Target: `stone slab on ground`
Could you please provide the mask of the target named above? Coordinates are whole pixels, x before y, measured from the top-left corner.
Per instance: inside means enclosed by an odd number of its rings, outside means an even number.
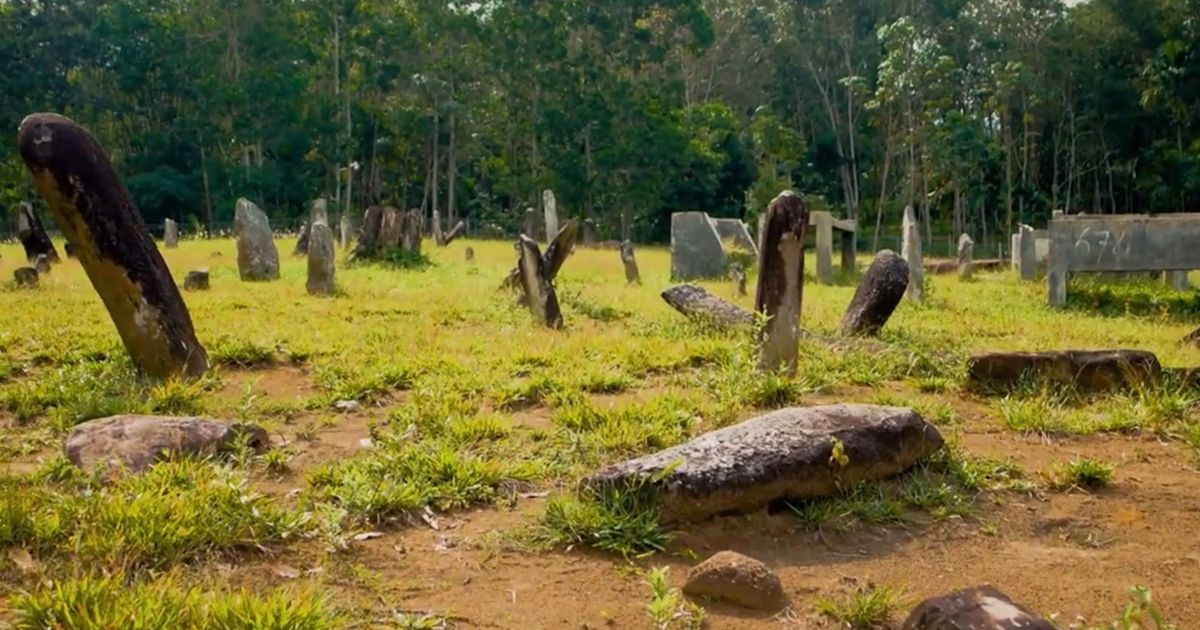
[[[903,630],[1057,630],[1055,625],[1011,600],[1008,596],[990,586],[982,586],[963,590],[923,601],[912,611],[904,623]]]
[[[210,456],[224,452],[231,448],[242,435],[249,433],[248,445],[259,450],[269,445],[269,438],[263,429],[254,425],[229,423],[193,417],[174,417],[123,415],[89,421],[79,425],[68,435],[64,446],[65,454],[72,463],[85,470],[107,467],[114,468],[122,467],[131,472],[142,472],[160,459],[170,454],[194,456]]]
[[[1073,388],[1081,392],[1091,393],[1111,391],[1156,384],[1162,373],[1161,363],[1153,353],[1136,350],[1100,350],[1094,351],[1015,352],[982,354],[971,357],[968,362],[968,388],[978,391],[1008,391],[1030,383]]]
[[[784,409],[697,437],[687,443],[649,455],[604,468],[584,481],[585,487],[596,489],[650,485],[657,491],[665,522],[696,521],[725,513],[746,513],[759,510],[780,499],[804,499],[831,496],[861,481],[888,478],[902,472],[942,448],[944,440],[937,430],[912,409],[850,404]],[[848,461],[844,466],[831,457],[838,442]]]

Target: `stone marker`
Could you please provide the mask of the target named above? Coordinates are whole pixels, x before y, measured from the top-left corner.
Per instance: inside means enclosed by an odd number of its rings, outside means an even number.
[[[816,232],[816,271],[817,279],[820,284],[827,285],[833,284],[834,279],[832,262],[833,234],[833,216],[828,212],[816,212],[811,214]]]
[[[701,212],[684,212],[672,214],[670,251],[671,255],[671,278],[680,281],[721,277],[727,269],[727,258],[721,239],[707,215]]]
[[[1026,281],[1031,281],[1036,280],[1036,241],[1035,232],[1033,228],[1027,225],[1021,225],[1018,240],[1019,271],[1021,280]]]
[[[804,196],[793,191],[785,191],[775,198],[768,207],[763,231],[760,236],[759,272],[754,310],[768,319],[758,335],[759,369],[766,371],[785,371],[789,374],[795,374],[800,334],[799,320],[802,300],[804,263],[804,239],[809,219],[809,208]]]
[[[309,295],[331,295],[335,289],[335,252],[332,231],[325,222],[313,223],[310,233],[310,239],[307,266],[308,273],[306,287]]]
[[[258,451],[269,447],[269,437],[263,429],[255,425],[227,423],[198,418],[126,415],[92,420],[79,425],[69,434],[65,442],[65,454],[72,463],[84,470],[123,467],[130,472],[139,473],[169,455],[176,455],[207,457],[227,452],[235,446],[241,436],[249,434],[248,445]]]
[[[928,599],[920,603],[910,614],[902,626],[903,630],[1057,630],[1055,625],[1018,604],[993,587],[984,586],[967,589],[943,596]]]
[[[210,288],[210,275],[207,269],[190,271],[185,277],[183,288],[190,291],[207,290]]]
[[[68,258],[78,258],[77,248],[69,241],[64,243],[64,251]]]
[[[399,222],[400,240],[399,246],[402,250],[420,255],[423,235],[422,225],[423,223],[422,215],[419,211],[411,210],[409,212],[401,214]]]
[[[326,199],[322,198],[318,198],[312,202],[309,220],[311,224],[322,223],[329,224],[328,213],[328,204]]]
[[[14,270],[14,281],[17,287],[33,288],[38,286],[39,282],[39,275],[37,269],[30,267],[21,267]]]
[[[472,247],[468,246],[465,250],[465,261],[473,263],[475,259],[475,253]]]
[[[364,259],[374,256],[379,247],[382,234],[382,228],[384,209],[378,206],[372,206],[365,210],[362,227],[358,234],[358,240],[351,257],[355,259]]]
[[[749,609],[771,612],[777,611],[786,605],[786,599],[780,579],[764,563],[734,551],[721,551],[691,569],[683,589],[686,595],[707,600],[724,601]]]
[[[466,223],[460,220],[449,232],[444,235],[444,239],[440,245],[443,246],[447,246],[465,234],[466,230]]]
[[[911,409],[850,404],[784,409],[700,436],[682,445],[602,469],[584,482],[586,487],[600,489],[648,484],[657,490],[664,522],[699,521],[722,513],[746,513],[760,510],[779,499],[809,499],[836,495],[862,481],[883,479],[900,473],[942,448],[943,436]],[[832,458],[836,442],[846,458]]]
[[[164,231],[163,240],[165,248],[177,248],[179,240],[179,231],[177,222],[167,217],[164,221]]]
[[[661,297],[670,306],[687,317],[716,325],[723,328],[750,326],[754,323],[754,315],[745,309],[712,295],[702,288],[694,285],[680,285],[663,290]]]
[[[274,242],[269,220],[265,213],[249,200],[242,198],[237,201],[235,213],[235,232],[237,236],[238,264],[240,278],[244,281],[267,281],[280,278],[278,250]]]
[[[958,273],[961,279],[968,279],[972,277],[973,273],[973,257],[974,241],[965,233],[960,236],[957,251]]]
[[[841,335],[846,336],[876,336],[887,322],[903,298],[908,286],[910,274],[907,262],[891,250],[884,250],[878,253],[873,262],[864,275],[841,323]]]
[[[440,212],[435,209],[432,214],[432,235],[435,245],[440,246],[446,245],[442,231]]]
[[[596,223],[594,219],[588,218],[584,220],[583,227],[583,242],[586,247],[594,247],[597,243]]]
[[[639,271],[635,256],[634,246],[631,240],[626,240],[621,243],[620,248],[620,257],[624,267],[625,275],[628,284],[636,283],[641,285],[641,280]]]
[[[723,243],[728,243],[737,248],[750,253],[757,257],[758,253],[758,248],[756,243],[750,235],[745,223],[738,219],[718,218],[710,220]]]
[[[18,237],[21,242],[26,255],[26,260],[31,263],[36,261],[38,255],[45,254],[52,263],[59,263],[60,259],[54,246],[32,205],[27,202],[20,202],[18,216]]]
[[[923,300],[924,277],[923,252],[920,236],[920,227],[916,220],[913,208],[908,205],[905,209],[902,227],[903,246],[901,255],[908,264],[909,276],[907,291],[908,298],[915,303],[919,303]]]
[[[298,236],[297,242],[293,251],[293,256],[305,256],[308,254],[309,248],[311,224],[306,221],[301,225]]]
[[[1065,351],[1034,353],[996,353],[973,356],[968,360],[968,385],[972,390],[987,392],[1002,392],[1018,388],[1029,383],[1071,388],[1084,393],[1103,392],[1156,385],[1162,372],[1161,364],[1153,353],[1135,350],[1106,350],[1102,351]]]
[[[66,118],[52,114],[37,114],[27,117],[18,128],[18,149],[64,235],[79,247],[80,261],[105,305],[137,369],[153,378],[199,377],[208,369],[207,355],[195,335],[190,315],[170,272],[129,195],[101,147],[87,130]]]
[[[532,238],[536,238],[537,230],[536,211],[529,206],[525,211],[523,220],[522,233],[523,234]]]
[[[1168,271],[1166,274],[1166,281],[1171,288],[1177,291],[1186,291],[1190,289],[1189,275],[1187,271]]]
[[[50,273],[51,269],[51,265],[48,256],[45,254],[39,254],[36,259],[35,264],[35,268],[40,275],[46,275]]]
[[[520,238],[521,252],[519,267],[520,277],[528,305],[538,322],[550,328],[557,329],[562,328],[563,320],[555,291],[549,274],[549,269],[535,240],[523,234]]]
[[[375,254],[383,253],[400,247],[402,241],[404,216],[397,208],[387,207],[382,210],[382,215],[377,246],[373,252]]]
[[[730,266],[730,277],[733,281],[735,285],[735,289],[738,296],[747,296],[747,291],[746,285],[747,281],[747,276],[744,267],[739,263],[735,263]]]
[[[578,232],[578,221],[568,221],[559,231],[547,249],[543,256],[547,279],[553,282],[561,268],[574,249]],[[522,289],[519,267],[512,269],[500,288],[509,288]],[[515,245],[515,249],[520,257],[522,250],[522,244],[518,241]]]
[[[543,209],[546,232],[546,237],[548,240],[559,233],[559,220],[557,212],[557,207],[556,198],[552,190],[547,189],[543,191]]]
[[[351,223],[348,213],[344,212],[343,213],[340,220],[339,232],[340,240],[340,246],[343,250],[348,247],[348,246],[352,240],[352,233],[353,229]]]

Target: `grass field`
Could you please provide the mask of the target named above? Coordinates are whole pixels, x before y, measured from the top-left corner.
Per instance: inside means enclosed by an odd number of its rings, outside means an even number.
[[[6,284],[24,257],[16,244],[0,250],[0,462],[0,614],[19,627],[231,628],[656,627],[890,627],[920,598],[988,582],[1066,627],[1110,627],[1136,585],[1152,590],[1155,606],[1182,628],[1200,627],[1200,559],[1193,542],[1200,519],[1196,447],[1200,447],[1200,393],[1170,382],[1154,390],[1092,398],[1034,388],[1002,398],[980,398],[962,391],[965,358],[974,351],[1129,347],[1150,350],[1172,368],[1200,365],[1200,351],[1177,345],[1200,321],[1197,299],[1150,284],[1079,284],[1066,312],[1046,309],[1044,284],[1020,284],[1013,274],[986,274],[966,283],[948,275],[929,278],[925,305],[903,304],[882,334],[889,347],[804,345],[796,379],[754,373],[750,339],[685,321],[658,298],[670,283],[665,249],[638,250],[644,286],[626,286],[616,250],[577,250],[557,283],[567,328],[544,331],[498,287],[516,258],[510,243],[476,241],[426,249],[433,265],[416,271],[369,265],[338,268],[339,296],[322,299],[304,293],[305,265],[282,240],[283,276],[277,283],[240,283],[234,242],[193,240],[163,254],[178,280],[191,269],[211,269],[212,290],[184,295],[214,367],[199,383],[147,383],[135,376],[107,314],[76,260],[63,262],[32,291]],[[574,482],[600,465],[656,450],[780,406],[857,402],[913,406],[952,440],[947,453],[893,482],[848,489],[844,496],[670,532],[640,498],[576,496]],[[62,436],[82,420],[130,412],[205,416],[258,422],[272,434],[276,447],[260,455],[246,449],[225,460],[162,463],[145,476],[104,483],[76,472],[60,455]],[[688,605],[676,592],[690,565],[725,548],[766,561],[781,576],[792,606],[784,615],[762,617],[715,604]],[[832,335],[853,293],[853,282],[819,287],[810,278],[805,288],[803,326]],[[735,298],[730,283],[711,283],[710,291],[751,308],[753,298]],[[474,264],[463,260],[467,244],[477,251]]]

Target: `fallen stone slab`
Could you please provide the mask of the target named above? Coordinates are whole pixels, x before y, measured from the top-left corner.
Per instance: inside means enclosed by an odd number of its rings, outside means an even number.
[[[1055,630],[1056,626],[1020,605],[1001,592],[990,586],[983,586],[963,590],[946,595],[925,600],[914,609],[904,623],[903,630]]]
[[[780,499],[808,499],[832,496],[861,481],[885,479],[900,473],[939,450],[945,442],[937,430],[912,409],[850,404],[784,409],[697,437],[682,445],[602,469],[584,481],[584,486],[594,490],[648,486],[658,494],[664,522],[699,521],[724,513],[755,512]],[[837,443],[845,458],[831,458]]]
[[[679,285],[663,291],[661,296],[664,301],[678,312],[690,318],[709,322],[721,327],[732,327],[749,326],[754,323],[754,315],[749,311],[715,296],[698,286],[692,285]]]
[[[195,456],[210,456],[228,451],[241,436],[248,434],[248,445],[258,451],[269,446],[269,438],[263,429],[254,425],[228,423],[198,418],[125,415],[93,420],[79,425],[67,436],[64,449],[69,460],[81,469],[88,470],[105,467],[114,468],[124,467],[129,472],[141,472],[169,454]]]
[[[968,388],[975,391],[988,392],[1008,391],[1029,383],[1075,388],[1078,392],[1089,393],[1112,391],[1155,384],[1162,375],[1162,368],[1154,353],[1135,350],[1102,350],[1098,351],[1061,351],[1034,353],[1030,352],[995,353],[973,356],[968,360]]]
[[[684,593],[692,597],[727,602],[749,609],[771,612],[779,611],[787,602],[780,579],[764,564],[758,560],[733,551],[721,551],[691,569],[683,589]]]

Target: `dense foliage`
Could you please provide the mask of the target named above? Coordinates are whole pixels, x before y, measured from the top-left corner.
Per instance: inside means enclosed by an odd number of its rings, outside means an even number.
[[[906,203],[920,208],[927,227],[993,241],[1017,222],[1044,222],[1051,212],[1167,212],[1200,209],[1200,0],[1094,0],[1069,7],[1055,0],[492,0],[465,3],[416,0],[0,0],[0,122],[10,135],[0,145],[0,207],[33,197],[10,133],[30,111],[58,110],[90,126],[110,151],[149,223],[170,216],[187,223],[225,224],[239,195],[253,198],[281,219],[299,216],[306,200],[323,194],[356,210],[380,201],[512,230],[526,206],[539,206],[543,187],[556,189],[564,213],[595,217],[604,238],[664,239],[670,211],[694,208],[725,216],[754,215],[782,186],[795,185],[875,229],[893,225]]]

